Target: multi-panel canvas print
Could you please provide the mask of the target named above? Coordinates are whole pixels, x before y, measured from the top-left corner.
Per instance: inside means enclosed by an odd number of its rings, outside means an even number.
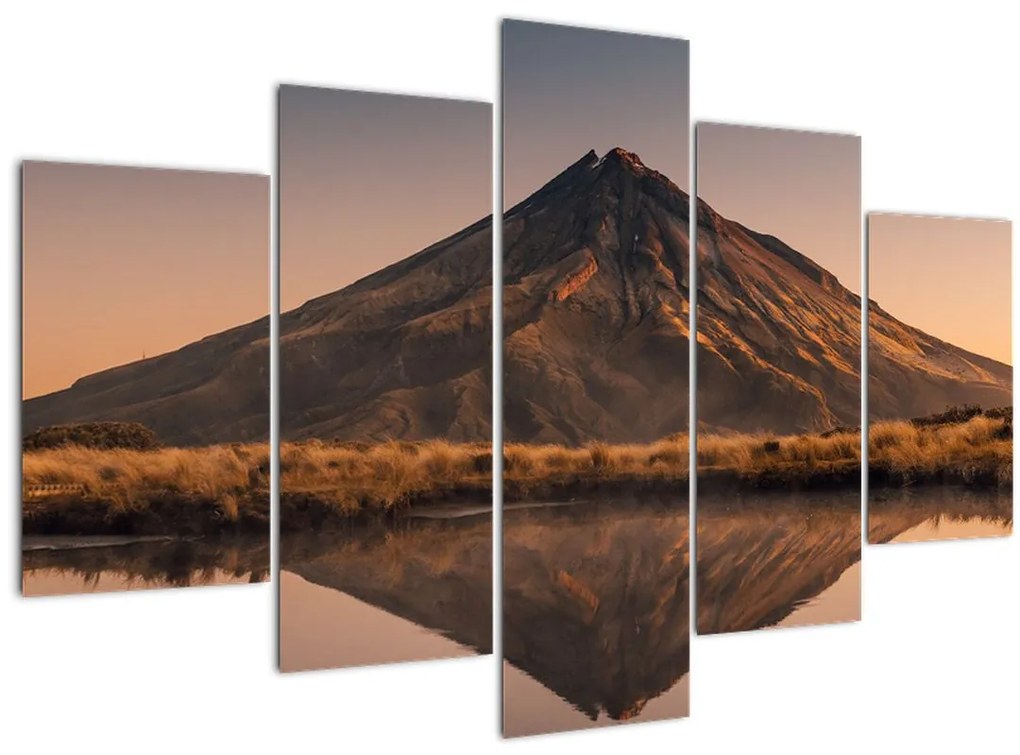
[[[269,180],[267,176],[26,161],[23,170],[22,586],[25,596],[264,581],[269,574]]]
[[[868,215],[869,310],[868,317],[868,522],[869,542],[879,543],[998,536],[1012,533],[1011,223],[1005,221],[963,218],[873,213]]]
[[[706,634],[856,620],[860,614],[861,478],[860,139],[853,136],[708,123],[697,125],[697,411],[697,554],[696,631]]]
[[[507,20],[503,26],[504,207],[503,230],[503,614],[502,618],[504,735],[515,736],[687,716],[689,655],[688,232],[688,42],[681,40]]]
[[[492,356],[491,107],[488,103],[286,86],[279,91],[280,235],[280,666],[291,671],[491,653],[492,623],[492,506],[491,395]]]

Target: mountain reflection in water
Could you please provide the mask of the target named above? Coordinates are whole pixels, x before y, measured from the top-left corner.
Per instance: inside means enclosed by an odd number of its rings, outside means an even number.
[[[860,492],[854,491],[807,494],[765,493],[755,495],[703,496],[698,499],[697,534],[698,561],[696,609],[698,634],[726,633],[816,621],[823,615],[825,623],[860,619],[860,586],[826,593],[861,556]],[[815,609],[824,592],[827,600],[839,602],[805,614],[803,622],[798,622],[796,613],[810,604]]]
[[[473,516],[442,518],[403,517],[397,521],[354,524],[331,532],[300,534],[285,533],[281,539],[280,660],[282,671],[382,663],[478,653],[492,653],[492,538],[491,513],[485,510]],[[436,637],[450,639],[455,645],[436,641]]]
[[[657,503],[580,502],[573,505],[509,509],[504,512],[503,644],[505,659],[513,668],[504,673],[504,733],[510,736],[585,727],[615,722],[682,717],[689,711],[685,684],[680,694],[669,694],[689,672],[689,520],[686,500],[675,504]],[[539,705],[534,698],[541,691],[523,684],[514,668],[541,684],[551,697]],[[651,705],[652,700],[668,698],[669,705]],[[530,695],[530,706],[514,696]],[[570,704],[566,711],[552,696]]]

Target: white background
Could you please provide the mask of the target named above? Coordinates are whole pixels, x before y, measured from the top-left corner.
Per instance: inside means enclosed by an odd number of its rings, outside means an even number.
[[[6,482],[0,665],[0,747],[8,752],[320,752],[429,751],[475,753],[507,748],[531,753],[649,751],[791,753],[893,752],[1016,752],[1020,540],[868,548],[865,554],[862,624],[693,640],[691,719],[502,743],[497,738],[496,661],[486,658],[282,677],[275,672],[272,587],[215,588],[23,601],[18,595],[18,304],[17,165],[25,157],[270,172],[274,164],[275,86],[281,81],[484,98],[496,96],[498,17],[508,15],[682,36],[692,40],[692,117],[854,132],[863,135],[863,208],[998,216],[1020,221],[1015,73],[1020,70],[1015,19],[996,2],[955,3],[946,12],[890,10],[887,3],[682,2],[308,3],[9,2],[0,21],[4,214],[7,240],[5,345],[3,459]]]

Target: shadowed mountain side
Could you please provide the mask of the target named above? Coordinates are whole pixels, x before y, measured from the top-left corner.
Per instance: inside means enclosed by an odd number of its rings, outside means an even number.
[[[280,316],[281,433],[284,440],[314,437],[381,441],[390,438],[417,440],[440,437],[453,441],[484,441],[491,437],[491,292],[492,250],[491,218],[485,218],[460,232],[339,291],[318,298]]]
[[[685,505],[681,514],[661,505],[634,506],[585,503],[574,506],[511,510],[504,513],[504,553],[503,642],[505,659],[595,720],[603,710],[613,720],[626,720],[639,714],[647,702],[673,687],[689,671],[688,518]]]
[[[343,592],[369,604],[437,632],[482,654],[492,653],[492,530],[490,516],[481,515],[449,520],[409,519],[392,528],[379,524],[352,527],[347,530],[319,536],[285,536],[281,542],[281,569],[298,575],[311,583]]]
[[[725,499],[699,498],[698,529],[697,632],[703,634],[744,631],[777,625],[798,607],[834,584],[845,570],[861,559],[861,523],[859,494],[852,491],[838,496],[829,492],[816,499],[810,495],[777,494],[773,500],[742,501],[739,496]]]
[[[984,490],[973,490],[957,486],[921,486],[906,488],[872,490],[869,495],[868,520],[868,541],[873,544],[888,543],[901,534],[930,521],[947,520],[953,522],[978,520],[1013,526],[1013,501],[1010,493]]]
[[[70,388],[22,402],[22,434],[26,435],[41,427],[72,422],[107,421],[138,422],[153,430],[163,443],[180,446],[203,445],[232,441],[247,442],[268,439],[269,429],[269,317],[203,339],[170,353],[102,371],[77,380]]]

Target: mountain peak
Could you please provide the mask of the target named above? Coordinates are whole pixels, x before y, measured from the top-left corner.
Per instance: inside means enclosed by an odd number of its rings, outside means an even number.
[[[617,163],[635,169],[645,169],[646,167],[636,153],[632,152],[621,147],[614,147],[603,156],[603,161],[607,163]]]

